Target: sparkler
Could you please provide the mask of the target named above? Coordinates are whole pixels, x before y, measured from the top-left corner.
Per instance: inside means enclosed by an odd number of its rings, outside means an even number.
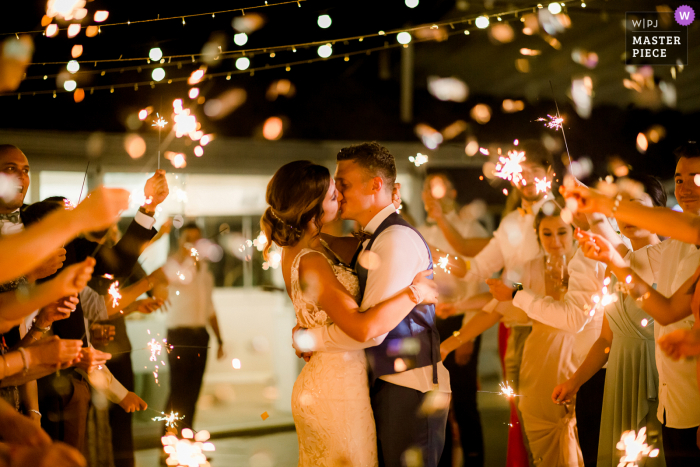
[[[161,343],[157,341],[153,338],[147,345],[151,353],[150,361],[157,361],[156,354],[159,356],[161,355],[162,347]]]
[[[550,129],[559,130],[563,128],[563,118],[556,116],[552,116],[548,114],[548,119],[542,117],[535,120],[540,121],[546,122],[544,125]]]
[[[439,259],[437,265],[441,269],[449,274],[451,272],[447,269],[449,265],[449,255],[445,255],[447,256],[441,257]]]
[[[161,131],[165,126],[168,122],[164,120],[165,119],[158,114],[160,113],[157,113],[157,119],[153,122],[152,126],[154,126],[158,128],[159,141],[158,150],[158,158],[157,162],[158,166],[158,170],[160,170],[160,159],[161,147],[160,149],[161,143]],[[161,105],[162,107],[162,103],[161,101]]]
[[[192,257],[196,260],[194,261],[199,261],[200,255],[197,249],[193,247],[192,247],[190,251],[191,253],[191,257]]]
[[[115,308],[117,307],[122,296],[119,290],[119,281],[114,281],[111,285],[107,293],[111,296],[112,300],[112,307]]]
[[[160,413],[164,416],[157,416],[151,419],[154,421],[166,421],[166,427],[170,427],[175,428],[177,427],[177,422],[185,418],[184,414],[182,417],[178,417],[179,414],[172,411],[171,410],[170,414],[166,414],[163,412]]]
[[[523,151],[510,150],[506,156],[499,156],[499,161],[496,166],[494,173],[494,175],[505,180],[509,180],[516,184],[523,181],[521,163],[526,160],[525,152]]]
[[[654,448],[646,443],[646,427],[642,427],[636,435],[634,430],[626,431],[622,434],[621,440],[617,443],[616,448],[625,453],[621,457],[618,467],[638,467],[637,462],[641,460],[645,455],[653,458],[658,456],[660,450]]]
[[[504,396],[507,398],[511,398],[516,396],[512,387],[510,386],[508,382],[502,382],[499,384],[500,390],[499,394]]]
[[[409,156],[409,161],[413,163],[417,167],[418,167],[428,162],[429,157],[420,153],[419,153],[415,156]]]
[[[547,177],[545,177],[541,180],[536,177],[535,178],[536,193],[545,193],[545,194],[551,191],[551,184],[552,182],[547,180]]]

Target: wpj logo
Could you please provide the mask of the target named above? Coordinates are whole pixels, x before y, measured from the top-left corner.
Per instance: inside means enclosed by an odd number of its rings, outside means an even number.
[[[633,65],[688,65],[688,26],[694,19],[694,11],[689,7],[680,7],[674,12],[626,12],[626,48],[625,63]]]

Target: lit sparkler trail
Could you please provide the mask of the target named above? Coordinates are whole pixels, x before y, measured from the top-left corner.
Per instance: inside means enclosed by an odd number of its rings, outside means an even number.
[[[548,128],[557,130],[562,129],[563,125],[563,118],[556,116],[552,116],[548,114],[547,116],[549,120],[542,117],[535,120],[540,121],[546,122],[545,124]]]
[[[551,191],[551,184],[552,182],[547,180],[546,176],[541,180],[535,177],[536,194],[537,193],[545,193],[545,194]]]
[[[119,301],[122,297],[121,293],[119,291],[119,281],[114,281],[111,285],[107,293],[111,296],[112,300],[112,307],[115,308],[119,305]]]
[[[563,120],[560,113],[554,92],[553,86],[551,80],[549,82],[555,104],[557,111],[557,119],[559,122],[559,129],[561,129],[570,166],[569,169],[572,175],[576,180],[576,176],[573,170],[572,161],[568,147],[568,144],[566,138],[565,132],[562,124]]]
[[[151,353],[150,361],[157,361],[156,354],[159,356],[161,355],[162,347],[161,343],[156,341],[154,338],[146,345],[148,346]]]
[[[656,449],[646,443],[646,427],[642,427],[636,435],[634,430],[626,431],[622,434],[621,440],[616,445],[617,449],[624,452],[617,467],[638,467],[637,462],[641,460],[644,456],[652,457],[657,457],[660,449]]]
[[[526,160],[525,152],[512,150],[508,152],[507,156],[499,156],[499,161],[496,166],[494,173],[494,175],[505,180],[509,180],[516,184],[521,182],[523,180],[521,163]]]
[[[154,421],[166,421],[166,427],[170,427],[177,428],[177,422],[185,418],[184,414],[182,417],[178,417],[179,414],[171,411],[170,414],[166,414],[163,412],[160,413],[164,416],[158,416],[151,419]]]

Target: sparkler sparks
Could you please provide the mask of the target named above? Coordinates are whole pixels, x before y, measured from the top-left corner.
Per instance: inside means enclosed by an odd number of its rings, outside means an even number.
[[[510,150],[506,156],[499,156],[499,161],[496,166],[494,173],[494,175],[505,180],[509,180],[516,184],[521,182],[523,180],[521,163],[526,160],[525,152],[523,151]]]
[[[451,272],[447,269],[449,265],[449,255],[445,255],[447,256],[441,257],[439,259],[437,265],[441,269],[449,274]]]
[[[152,126],[157,127],[160,129],[164,128],[168,123],[168,122],[164,120],[164,118],[157,113],[157,119],[153,122]]]
[[[67,210],[71,210],[75,209],[76,205],[73,202],[66,198],[64,198],[64,209]]]
[[[119,281],[114,281],[111,285],[108,290],[108,294],[111,296],[112,300],[112,307],[115,308],[117,307],[122,296],[119,290]]]
[[[511,398],[516,396],[513,389],[509,384],[508,382],[502,382],[499,384],[500,390],[499,394],[504,396],[507,398]]]
[[[156,341],[154,338],[146,345],[148,346],[151,353],[150,361],[157,361],[156,355],[160,356],[161,355],[162,347],[161,343]]]
[[[197,249],[193,247],[192,247],[190,251],[191,253],[191,257],[192,257],[196,260],[194,261],[199,261],[200,255]]]
[[[417,167],[418,167],[428,162],[429,157],[420,153],[419,153],[415,156],[409,156],[409,161],[413,163]]]
[[[547,193],[552,190],[551,189],[551,184],[552,182],[547,180],[547,177],[545,177],[541,180],[536,177],[535,178],[536,193]]]
[[[610,293],[608,285],[609,286],[611,281],[610,277],[606,277],[604,281],[604,285],[601,292],[601,296],[597,294],[591,297],[595,305],[590,309],[589,314],[590,316],[594,316],[598,308],[603,308],[611,303],[617,302],[618,296],[614,292]]]
[[[563,123],[563,117],[558,117],[552,116],[548,114],[547,117],[549,118],[539,118],[535,121],[541,121],[546,122],[545,126],[551,129],[558,130],[562,129]]]
[[[163,412],[160,413],[164,416],[158,416],[151,419],[154,421],[166,421],[166,427],[170,427],[177,428],[177,422],[185,418],[186,416],[178,417],[179,414],[171,411],[170,414],[166,414]]]
[[[616,445],[617,449],[624,452],[617,467],[638,467],[637,462],[641,460],[644,456],[652,457],[657,457],[660,450],[646,444],[646,427],[642,427],[636,435],[634,430],[626,431],[622,434],[621,440]]]

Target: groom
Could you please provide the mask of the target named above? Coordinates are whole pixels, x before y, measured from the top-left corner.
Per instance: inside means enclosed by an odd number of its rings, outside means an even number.
[[[307,330],[315,340],[314,350],[345,351],[365,348],[370,368],[370,392],[377,433],[379,466],[400,467],[417,455],[421,456],[425,467],[437,467],[444,445],[450,388],[449,374],[440,360],[439,341],[433,305],[416,305],[395,329],[382,336],[374,336],[364,344],[355,341],[334,325]],[[391,199],[396,179],[395,159],[386,149],[374,141],[344,148],[338,153],[335,177],[336,187],[341,194],[340,211],[342,219],[356,220],[363,228],[358,235],[361,241],[353,261],[360,282],[361,298],[360,310],[365,310],[398,293],[412,282],[417,273],[433,267],[430,251],[422,236],[399,216]],[[428,391],[435,391],[425,403]]]

